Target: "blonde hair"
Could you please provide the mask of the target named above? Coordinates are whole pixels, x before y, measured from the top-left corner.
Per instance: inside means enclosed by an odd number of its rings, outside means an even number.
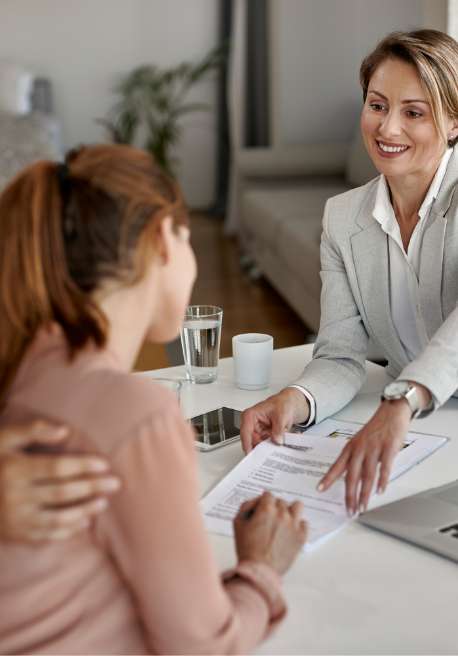
[[[427,94],[431,107],[434,122],[439,133],[449,146],[454,146],[458,140],[458,136],[453,139],[449,140],[445,131],[444,117],[447,116],[453,120],[458,120],[458,42],[450,36],[440,31],[429,29],[407,32],[395,32],[388,34],[362,62],[360,70],[360,81],[363,91],[363,97],[365,101],[370,80],[377,67],[385,60],[391,58],[399,59],[414,66]]]

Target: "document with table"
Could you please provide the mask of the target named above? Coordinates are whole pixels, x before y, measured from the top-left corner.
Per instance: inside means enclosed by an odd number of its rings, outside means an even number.
[[[327,492],[319,493],[316,488],[318,482],[338,456],[349,439],[361,429],[362,424],[338,420],[328,419],[302,433],[286,433],[284,446],[279,446],[269,441],[262,442],[252,451],[222,480],[202,500],[202,508],[207,529],[211,532],[229,536],[233,534],[232,521],[242,503],[268,490],[289,502],[300,500],[304,505],[304,515],[309,525],[309,539],[305,548],[314,548],[350,521],[345,508],[344,495],[344,482],[340,479]],[[395,460],[391,477],[391,481],[419,463],[448,441],[446,437],[410,432]]]

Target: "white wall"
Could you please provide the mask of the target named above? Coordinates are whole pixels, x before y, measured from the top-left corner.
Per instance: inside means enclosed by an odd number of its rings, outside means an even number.
[[[447,2],[443,0],[271,0],[272,16],[274,100],[273,123],[273,142],[285,145],[318,141],[349,140],[355,130],[362,99],[358,78],[361,60],[376,44],[378,40],[390,31],[428,27],[445,30]]]
[[[447,25],[449,34],[458,40],[458,0],[448,0],[447,5]]]
[[[50,78],[53,83],[56,113],[62,121],[64,146],[69,147],[79,143],[104,140],[104,131],[93,119],[105,115],[114,99],[111,89],[118,74],[123,73],[142,63],[154,63],[165,67],[172,66],[184,60],[194,60],[202,56],[217,43],[217,4],[215,0],[0,0],[0,58],[13,59],[31,66],[36,73]],[[216,84],[214,79],[200,83],[192,93],[191,98],[212,104],[212,112],[192,115],[186,119],[183,137],[177,154],[181,161],[179,176],[189,203],[196,207],[208,206],[213,201],[215,156],[215,104]]]

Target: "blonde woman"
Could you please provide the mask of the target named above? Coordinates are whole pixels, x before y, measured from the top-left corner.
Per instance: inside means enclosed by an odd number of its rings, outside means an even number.
[[[144,339],[165,343],[177,335],[197,271],[189,240],[188,219],[177,187],[156,167],[149,154],[126,146],[92,146],[71,153],[64,165],[41,161],[20,174],[0,196],[0,379],[1,427],[21,426],[42,416],[50,425],[67,426],[71,432],[63,442],[54,434],[61,451],[55,463],[62,463],[82,452],[92,454],[92,464],[107,461],[122,485],[104,513],[93,514],[68,540],[40,541],[32,545],[14,540],[0,542],[0,653],[244,653],[255,647],[284,617],[286,608],[281,589],[281,576],[290,566],[307,536],[300,503],[289,505],[268,494],[243,505],[235,523],[237,566],[220,579],[200,515],[193,433],[182,416],[175,396],[149,379],[128,374]],[[42,425],[29,458],[31,462],[47,450]],[[49,501],[49,489],[44,480],[33,489],[38,499]],[[81,469],[91,473],[87,462]]]
[[[294,423],[312,424],[332,415],[352,400],[364,381],[368,339],[372,337],[388,361],[387,371],[394,380],[384,389],[383,398],[374,415],[348,445],[320,483],[319,489],[328,489],[340,476],[345,475],[347,510],[352,514],[365,509],[374,487],[380,492],[386,488],[393,460],[401,446],[412,419],[433,412],[454,394],[458,385],[458,193],[454,193],[458,180],[458,46],[452,37],[433,29],[389,34],[362,63],[360,74],[364,103],[361,116],[361,130],[368,153],[381,175],[366,185],[330,199],[325,208],[321,246],[322,289],[321,323],[312,359],[295,385],[244,412],[241,431],[245,451],[269,435],[280,441],[282,433]]]

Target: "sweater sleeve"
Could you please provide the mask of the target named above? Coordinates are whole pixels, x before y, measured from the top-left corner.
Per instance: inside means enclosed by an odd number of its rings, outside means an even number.
[[[114,455],[113,468],[123,479],[122,491],[113,499],[109,510],[97,520],[96,534],[110,554],[130,590],[139,614],[149,649],[156,653],[239,653],[251,651],[285,614],[285,605],[281,594],[279,578],[273,570],[259,563],[243,562],[221,580],[204,527],[199,506],[196,457],[192,430],[182,417],[177,404],[170,403],[171,407],[160,411],[141,423]]]

